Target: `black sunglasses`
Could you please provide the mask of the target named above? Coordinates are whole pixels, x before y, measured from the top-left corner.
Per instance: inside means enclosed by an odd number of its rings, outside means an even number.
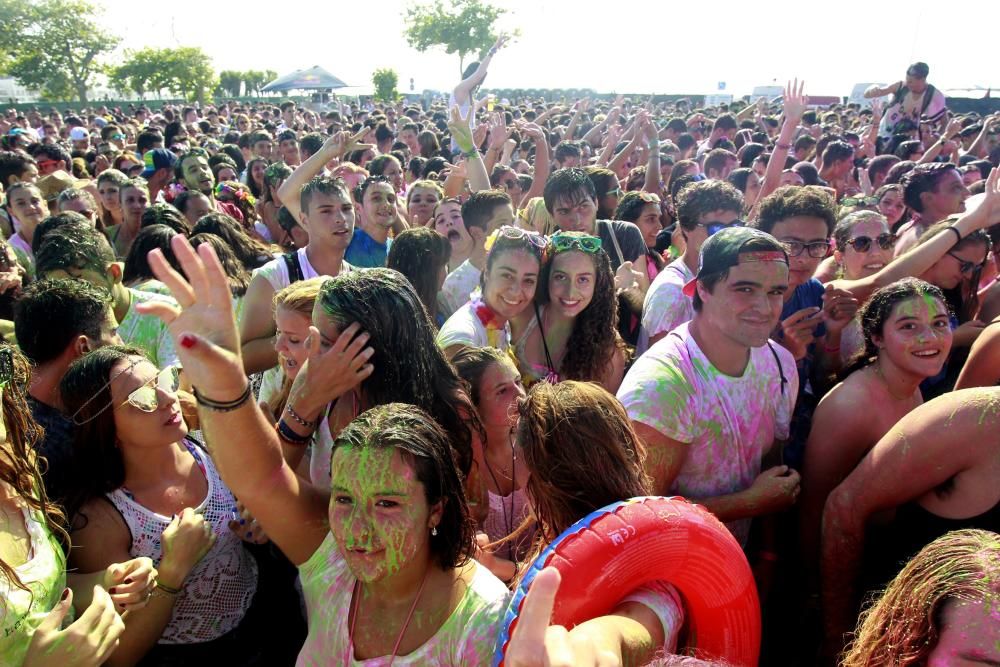
[[[957,260],[960,266],[960,271],[963,275],[972,274],[983,269],[986,262],[978,263],[962,259],[949,250],[947,254]]]
[[[897,239],[896,235],[889,233],[884,233],[873,239],[867,236],[859,236],[847,241],[845,245],[852,246],[857,253],[866,253],[871,250],[873,241],[877,243],[881,249],[888,250],[894,247]]]

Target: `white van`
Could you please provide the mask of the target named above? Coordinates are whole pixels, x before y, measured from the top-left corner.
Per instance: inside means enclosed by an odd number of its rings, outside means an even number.
[[[868,99],[864,98],[864,92],[870,87],[874,85],[881,87],[887,84],[883,83],[856,83],[853,88],[851,94],[848,99],[848,103],[858,103],[862,109],[870,107],[873,100],[878,98]]]

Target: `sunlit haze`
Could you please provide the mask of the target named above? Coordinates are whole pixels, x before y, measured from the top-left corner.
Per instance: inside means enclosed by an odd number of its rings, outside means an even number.
[[[996,42],[988,35],[1000,22],[1000,3],[885,2],[848,0],[833,3],[771,2],[573,2],[566,0],[506,0],[500,4],[510,11],[500,20],[503,30],[520,29],[520,37],[496,57],[485,85],[498,88],[592,88],[600,92],[709,94],[723,92],[737,95],[796,76],[807,79],[807,91],[817,95],[848,95],[854,83],[899,81],[910,61],[923,60],[930,65],[929,81],[941,89],[1000,86]],[[200,0],[177,0],[140,6],[130,0],[103,0],[106,25],[124,37],[123,48],[199,46],[212,57],[216,69],[270,69],[282,74],[319,64],[352,86],[369,86],[373,69],[390,66],[400,75],[400,92],[408,92],[411,77],[416,91],[449,88],[459,79],[458,58],[439,50],[421,54],[408,46],[403,36],[405,0],[360,3],[268,2],[245,0],[225,6]]]

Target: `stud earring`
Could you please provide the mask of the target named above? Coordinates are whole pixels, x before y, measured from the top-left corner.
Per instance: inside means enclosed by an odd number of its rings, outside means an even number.
[[[437,536],[438,532],[436,526],[433,526],[431,530],[431,535],[433,536]]]

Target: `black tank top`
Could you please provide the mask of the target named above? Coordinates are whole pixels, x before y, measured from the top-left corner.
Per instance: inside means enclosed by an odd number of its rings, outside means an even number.
[[[907,503],[899,507],[893,520],[888,526],[875,527],[868,531],[866,542],[868,546],[865,551],[865,584],[868,591],[882,588],[897,575],[907,561],[929,543],[949,532],[962,529],[980,529],[1000,533],[1000,500],[996,505],[980,515],[962,519],[948,519],[933,514],[915,502]]]

